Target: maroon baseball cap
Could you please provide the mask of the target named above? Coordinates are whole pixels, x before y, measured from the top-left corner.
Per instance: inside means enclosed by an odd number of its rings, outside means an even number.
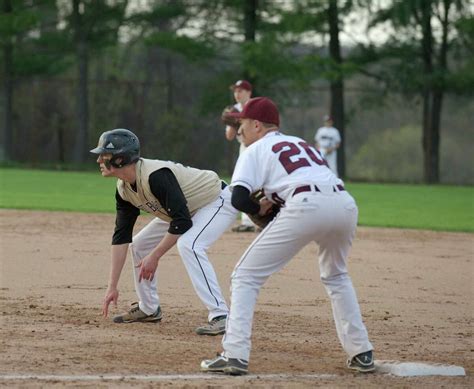
[[[261,122],[272,124],[279,126],[279,112],[277,107],[274,102],[270,99],[266,97],[258,97],[248,100],[244,107],[242,112],[236,113],[231,113],[227,115],[238,118],[246,118],[260,121]]]
[[[245,80],[239,80],[234,83],[236,84],[231,85],[230,89],[234,90],[237,88],[241,88],[250,91],[252,91],[252,85],[249,81]]]

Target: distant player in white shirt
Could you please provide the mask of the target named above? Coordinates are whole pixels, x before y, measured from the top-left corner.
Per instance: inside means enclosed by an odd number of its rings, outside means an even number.
[[[336,176],[338,176],[337,163],[337,150],[340,145],[341,139],[339,131],[333,126],[333,121],[330,116],[326,115],[324,118],[324,126],[318,129],[316,133],[314,138],[316,147],[324,157],[328,163],[329,167]]]
[[[251,346],[251,334],[254,309],[260,289],[270,276],[284,267],[304,246],[314,241],[319,245],[319,257],[314,259],[319,261],[320,277],[330,298],[337,332],[341,344],[348,356],[348,367],[361,372],[374,371],[372,348],[362,319],[356,295],[347,268],[347,258],[357,225],[358,209],[354,199],[345,189],[342,181],[333,174],[317,150],[298,137],[285,135],[279,132],[279,114],[276,105],[267,97],[258,97],[248,101],[242,112],[230,114],[242,120],[238,132],[247,148],[239,157],[232,179],[232,205],[241,211],[253,214],[265,215],[274,202],[281,204],[281,211],[254,240],[240,259],[232,273],[231,306],[222,343],[224,352],[213,359],[201,361],[201,371],[218,372],[236,375],[247,373]],[[260,189],[264,190],[267,197],[258,204],[249,199],[250,194]]]

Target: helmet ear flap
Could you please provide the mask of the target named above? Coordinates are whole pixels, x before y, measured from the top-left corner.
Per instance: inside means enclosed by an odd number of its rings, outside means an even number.
[[[110,162],[110,165],[116,168],[120,168],[129,163],[127,160],[126,156],[122,155],[113,155],[109,162]]]

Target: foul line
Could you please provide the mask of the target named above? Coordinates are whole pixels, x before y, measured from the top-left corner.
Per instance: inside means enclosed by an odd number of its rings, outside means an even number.
[[[8,374],[0,375],[0,381],[31,380],[70,382],[79,381],[127,381],[131,380],[142,381],[164,381],[187,380],[216,380],[229,378],[229,376],[221,374],[199,374],[139,375],[115,375],[111,374],[97,375],[41,375],[25,373],[26,374]],[[375,361],[376,373],[387,374],[402,377],[425,376],[466,376],[465,370],[462,366],[446,365],[434,363],[413,362],[385,361]],[[252,374],[234,378],[246,380],[258,379],[277,380],[306,379],[332,379],[342,376],[331,374]]]
[[[236,379],[268,379],[277,380],[300,379],[333,379],[338,375],[328,374],[267,374],[236,376],[232,377],[227,375],[215,374],[192,374],[148,375],[45,375],[23,374],[16,375],[0,375],[0,380],[6,381],[11,380],[31,380],[54,381],[122,381],[126,380],[153,381],[188,380],[210,380],[227,379],[231,378]]]

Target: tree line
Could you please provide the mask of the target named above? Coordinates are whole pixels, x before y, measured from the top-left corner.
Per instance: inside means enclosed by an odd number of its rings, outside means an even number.
[[[228,84],[242,77],[254,83],[257,94],[269,96],[289,107],[303,100],[306,92],[322,86],[328,88],[330,97],[327,108],[342,136],[338,165],[342,176],[346,173],[346,98],[348,82],[376,89],[381,100],[397,92],[407,100],[417,99],[423,102],[419,122],[422,129],[423,179],[427,184],[440,182],[440,146],[443,103],[447,95],[471,96],[474,88],[474,22],[472,5],[466,0],[107,0],[1,0],[0,35],[2,70],[2,124],[0,155],[3,161],[22,159],[22,153],[16,144],[25,126],[24,112],[31,110],[30,102],[36,110],[45,111],[27,125],[31,127],[43,120],[51,131],[40,128],[32,130],[39,145],[54,134],[58,145],[57,162],[85,163],[91,140],[97,136],[96,124],[101,123],[111,129],[110,116],[114,111],[114,124],[129,123],[133,128],[142,126],[147,143],[163,147],[162,142],[177,151],[182,139],[199,145],[209,127],[202,118],[215,117],[229,101]],[[216,142],[210,141],[202,148],[203,153],[211,154]],[[55,80],[68,85],[62,93],[52,85]],[[359,32],[348,44],[347,38],[356,27]],[[158,141],[153,135],[152,129],[161,129]],[[31,99],[29,95],[41,94],[40,102]],[[179,88],[187,84],[188,96]],[[228,156],[234,146],[226,145]],[[213,161],[219,165],[221,157],[216,156]],[[159,120],[151,115],[160,111]],[[128,101],[133,111],[125,106]]]

